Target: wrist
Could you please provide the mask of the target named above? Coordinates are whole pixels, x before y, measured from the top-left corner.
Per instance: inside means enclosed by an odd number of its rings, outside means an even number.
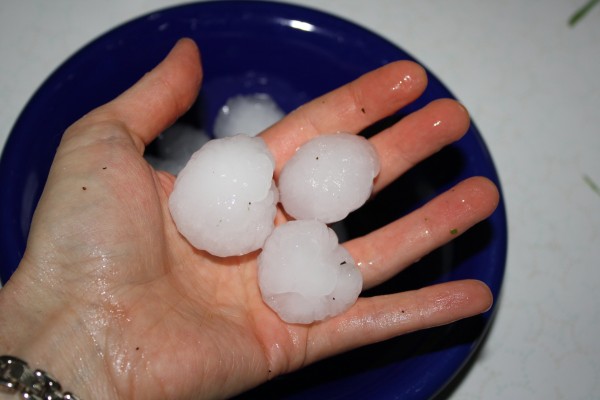
[[[79,312],[69,307],[58,298],[52,296],[48,289],[40,290],[33,284],[24,284],[23,273],[8,282],[0,291],[0,355],[8,355],[16,357],[26,362],[32,370],[41,369],[60,383],[64,391],[69,391],[80,399],[95,398],[115,398],[114,393],[109,393],[109,381],[103,361],[103,355],[97,348],[96,344]]]

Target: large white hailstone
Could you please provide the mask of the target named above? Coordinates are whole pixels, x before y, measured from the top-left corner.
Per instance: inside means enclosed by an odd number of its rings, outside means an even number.
[[[379,174],[380,165],[376,151],[367,139],[361,136],[344,133],[337,133],[319,136],[302,145],[285,165],[279,178],[278,185],[282,205],[287,213],[297,219],[315,219],[327,223],[340,221],[367,201],[372,192],[374,178]]]
[[[234,137],[211,140],[195,153],[176,179],[173,191],[169,199],[170,212],[180,233],[195,247],[209,252],[214,255],[222,257],[246,254],[260,248],[273,229],[278,193],[273,180],[274,159],[262,138],[239,135]]]
[[[268,94],[259,93],[252,95],[238,95],[229,99],[219,112],[215,120],[213,131],[215,137],[220,138],[242,134],[250,136],[255,136],[282,118],[285,114]]]
[[[288,222],[276,227],[271,236],[267,240],[258,259],[258,281],[263,299],[279,316],[284,322],[307,324],[340,314],[345,311],[355,303],[362,289],[362,276],[350,254],[343,246],[339,245],[337,235],[323,223],[315,220],[298,220]]]

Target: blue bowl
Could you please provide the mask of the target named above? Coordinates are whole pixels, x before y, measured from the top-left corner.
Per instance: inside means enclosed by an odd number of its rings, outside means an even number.
[[[210,131],[217,109],[231,96],[242,93],[267,92],[286,111],[393,60],[414,58],[398,47],[365,29],[330,15],[297,6],[255,1],[220,1],[188,4],[155,12],[119,26],[90,43],[70,58],[51,75],[30,100],[17,121],[7,141],[0,164],[1,207],[0,212],[0,277],[5,282],[16,268],[23,254],[32,215],[41,194],[56,148],[65,129],[88,111],[110,100],[130,86],[163,58],[180,37],[190,37],[196,40],[203,54],[205,80],[197,105],[187,117],[195,124]],[[445,326],[408,335],[351,352],[316,364],[298,372],[278,378],[239,397],[244,398],[376,399],[381,398],[426,399],[442,392],[466,364],[481,342],[493,319],[494,309],[483,315]],[[486,176],[500,186],[491,157],[476,127],[472,125],[465,137],[420,165],[384,191],[371,203],[345,221],[349,236],[357,236],[405,214],[465,178],[475,175]],[[507,234],[505,210],[502,202],[491,217],[451,243],[436,251],[390,281],[365,295],[407,290],[439,282],[467,278],[480,279],[488,284],[497,299],[501,286],[506,258]],[[396,115],[366,131],[366,135],[435,99],[454,97],[433,74],[429,73],[429,87],[419,100]]]

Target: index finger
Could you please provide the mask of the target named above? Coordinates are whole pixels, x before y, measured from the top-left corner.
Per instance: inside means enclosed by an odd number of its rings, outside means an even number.
[[[357,133],[383,118],[392,114],[419,97],[423,92],[427,84],[427,77],[424,69],[419,65],[411,61],[398,61],[386,65],[362,76],[352,82],[313,100],[293,111],[286,117],[267,130],[262,135],[276,158],[276,175],[300,145],[319,134],[339,132]]]

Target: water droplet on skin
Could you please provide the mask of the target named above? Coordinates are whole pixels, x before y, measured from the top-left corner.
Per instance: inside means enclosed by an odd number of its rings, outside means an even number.
[[[366,268],[372,268],[376,265],[376,261],[372,260],[368,261],[358,261],[356,265],[361,269]]]
[[[412,77],[410,75],[406,75],[391,88],[391,89],[393,92],[401,89],[406,84],[412,81]]]

